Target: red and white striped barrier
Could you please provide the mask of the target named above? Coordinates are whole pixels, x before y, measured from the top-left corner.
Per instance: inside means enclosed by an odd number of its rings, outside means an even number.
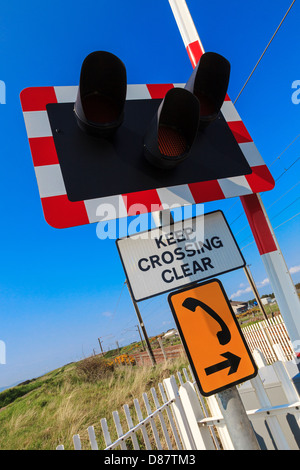
[[[281,313],[296,353],[300,353],[300,302],[293,282],[283,256],[281,252],[273,230],[259,194],[255,194],[263,191],[257,187],[252,187],[254,194],[246,193],[239,195],[252,232],[271,284]],[[195,67],[204,51],[204,49],[187,6],[185,0],[169,0],[170,5],[183,41],[193,67]],[[229,123],[234,134],[237,140],[239,132],[234,132],[234,128],[236,124]],[[253,170],[257,183],[258,179],[257,167]],[[265,178],[267,170],[264,168],[264,177],[261,173],[261,178]],[[236,109],[232,103],[232,116]],[[246,127],[238,122],[238,128]],[[246,135],[245,130],[242,135]],[[269,189],[273,189],[270,185]]]

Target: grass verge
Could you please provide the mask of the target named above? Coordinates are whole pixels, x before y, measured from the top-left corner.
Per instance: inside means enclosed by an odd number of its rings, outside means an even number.
[[[70,364],[37,379],[23,383],[18,386],[0,393],[0,450],[54,450],[58,444],[64,444],[65,449],[73,449],[72,436],[80,433],[83,449],[90,449],[87,431],[88,426],[94,425],[99,448],[105,448],[99,419],[104,418],[112,425],[112,411],[121,411],[124,404],[132,408],[134,399],[138,398],[142,405],[142,394],[183,367],[187,367],[187,362],[184,356],[176,360],[168,361],[155,367],[119,366],[108,369],[101,364],[102,371],[97,375],[92,358],[88,358],[93,373],[86,373],[86,359],[78,363]]]

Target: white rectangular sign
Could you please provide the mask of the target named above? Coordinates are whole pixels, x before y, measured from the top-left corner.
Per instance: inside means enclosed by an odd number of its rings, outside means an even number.
[[[207,214],[177,222],[172,225],[161,227],[120,239],[116,241],[120,256],[134,299],[138,301],[202,280],[246,266],[242,255],[224,216],[221,211],[215,211]]]

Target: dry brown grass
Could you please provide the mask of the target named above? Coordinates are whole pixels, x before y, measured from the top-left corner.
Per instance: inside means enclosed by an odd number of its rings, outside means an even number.
[[[88,366],[93,369],[93,379],[90,374],[81,374],[87,364],[70,365],[40,379],[40,386],[23,396],[16,399],[0,412],[0,450],[37,449],[55,449],[58,444],[64,444],[66,449],[73,449],[72,435],[79,434],[82,442],[83,449],[90,449],[87,428],[93,424],[96,434],[99,448],[105,448],[100,421],[103,417],[107,419],[112,439],[116,439],[112,415],[112,411],[119,411],[122,425],[127,430],[123,404],[129,404],[135,425],[138,421],[134,409],[134,398],[139,399],[143,415],[146,416],[142,395],[155,386],[158,394],[157,384],[174,373],[182,367],[187,365],[184,357],[174,361],[168,361],[155,367],[145,366],[118,366],[111,370],[106,369],[97,377],[98,372],[94,370],[94,364]],[[153,407],[151,394],[149,392],[149,401]]]

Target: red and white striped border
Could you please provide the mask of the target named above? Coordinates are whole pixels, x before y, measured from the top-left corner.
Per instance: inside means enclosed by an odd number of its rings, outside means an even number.
[[[97,213],[97,207],[101,204],[109,204],[115,207],[115,218],[133,215],[137,204],[143,204],[145,212],[167,208],[200,203],[256,193],[271,190],[274,186],[274,181],[270,173],[229,97],[225,101],[222,108],[222,112],[228,124],[252,170],[251,174],[247,175],[157,189],[74,202],[69,201],[56,151],[46,108],[46,104],[53,103],[75,102],[78,86],[52,86],[50,87],[33,87],[24,89],[20,96],[23,113],[45,219],[52,226],[56,228],[64,228],[97,222],[101,218]],[[175,87],[184,87],[184,84],[141,84],[127,86],[127,100],[134,99],[148,99],[163,98],[169,89]]]

